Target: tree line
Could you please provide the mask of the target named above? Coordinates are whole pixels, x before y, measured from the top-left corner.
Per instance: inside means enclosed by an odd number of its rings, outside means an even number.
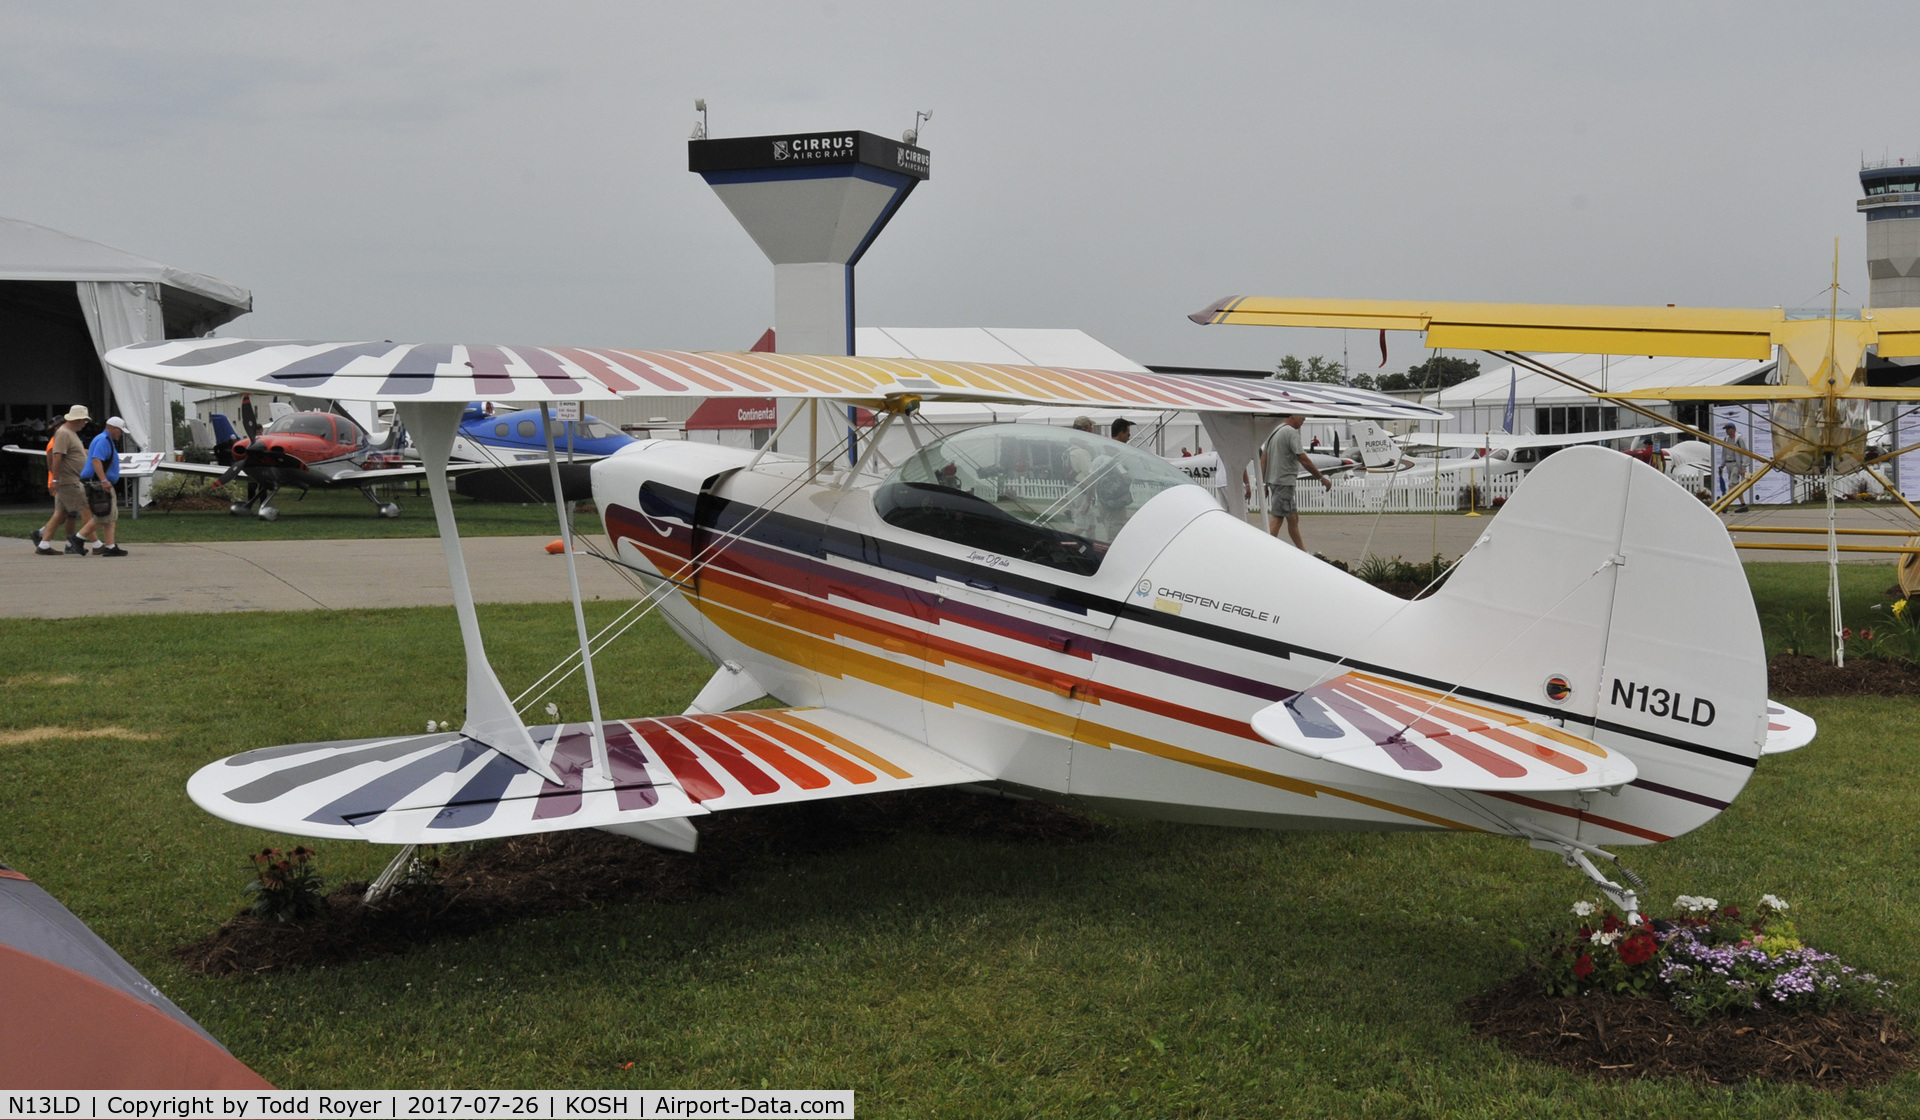
[[[1480,375],[1480,362],[1437,355],[1400,373],[1377,375],[1365,372],[1351,373],[1342,362],[1315,356],[1303,359],[1287,354],[1276,366],[1278,377],[1288,380],[1347,385],[1358,388],[1379,391],[1435,391],[1457,385]]]

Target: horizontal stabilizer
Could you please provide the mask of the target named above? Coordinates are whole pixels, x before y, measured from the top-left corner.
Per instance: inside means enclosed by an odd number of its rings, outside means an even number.
[[[1546,724],[1430,691],[1359,673],[1348,673],[1263,709],[1251,718],[1254,731],[1271,743],[1305,755],[1382,776],[1433,787],[1506,792],[1548,792],[1617,787],[1636,778],[1637,766],[1623,754]]]
[[[1762,755],[1784,753],[1795,750],[1810,743],[1817,733],[1817,724],[1813,719],[1774,700],[1768,700],[1768,732],[1762,751]]]
[[[814,708],[606,722],[612,782],[592,773],[590,724],[569,724],[528,729],[561,782],[551,783],[474,739],[455,733],[293,745],[248,752],[205,766],[189,780],[188,793],[204,810],[236,823],[293,835],[363,839],[380,843],[440,843],[683,818],[748,806],[981,781],[984,776],[907,737],[854,717]]]

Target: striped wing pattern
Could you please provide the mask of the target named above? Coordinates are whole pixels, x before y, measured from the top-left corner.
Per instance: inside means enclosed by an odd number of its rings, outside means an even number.
[[[555,786],[475,740],[453,733],[280,746],[235,755],[202,768],[189,782],[189,794],[199,806],[224,819],[276,832],[397,844],[452,842],[701,815],[732,808],[978,781],[983,777],[911,739],[842,713],[811,708],[610,721],[606,724],[612,783],[590,775],[591,739],[587,723],[530,728],[563,783]]]
[[[748,397],[811,397],[871,402],[899,394],[930,399],[1246,413],[1289,411],[1328,417],[1432,420],[1446,413],[1388,396],[1335,385],[1069,368],[852,357],[462,344],[329,343],[212,338],[140,343],[114,350],[107,360],[122,370],[164,380],[259,392],[300,394],[339,400],[464,401],[608,400],[634,396]]]
[[[1427,690],[1360,673],[1347,673],[1259,711],[1252,719],[1253,730],[1270,743],[1313,757],[1371,773],[1429,786],[1483,791],[1546,792],[1615,787],[1635,779],[1638,771],[1631,760],[1594,742],[1543,723]]]

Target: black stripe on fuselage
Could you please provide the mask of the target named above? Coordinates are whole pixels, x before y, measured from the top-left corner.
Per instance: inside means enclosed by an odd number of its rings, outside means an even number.
[[[1296,655],[1400,680],[1464,698],[1490,702],[1549,718],[1609,731],[1752,769],[1758,760],[1665,735],[1415,673],[1387,665],[1360,661],[1290,642],[1254,636],[1213,623],[1202,622],[994,568],[737,501],[709,497],[714,519],[704,534],[730,535],[751,519],[744,538],[816,558],[835,557],[934,582],[942,577],[1077,615],[1097,612],[1284,660]],[[693,524],[694,494],[651,481],[646,496],[667,502],[676,517]],[[712,536],[702,536],[702,546],[712,544]]]

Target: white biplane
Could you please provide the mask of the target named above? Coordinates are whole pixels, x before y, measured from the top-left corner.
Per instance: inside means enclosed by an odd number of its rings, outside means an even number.
[[[1618,453],[1575,447],[1541,465],[1431,597],[1401,601],[1280,542],[1246,522],[1236,487],[1215,498],[1158,457],[1083,432],[1014,424],[969,429],[924,444],[897,465],[821,445],[802,456],[678,441],[642,441],[591,466],[593,491],[621,564],[640,574],[673,628],[717,669],[689,711],[602,719],[577,592],[574,606],[591,721],[529,728],[487,662],[447,497],[445,462],[466,401],[600,401],[624,395],[777,396],[866,407],[913,434],[918,401],[939,399],[1198,411],[1216,447],[1244,462],[1283,412],[1338,419],[1436,419],[1432,408],[1335,386],[908,360],[560,348],[434,348],[431,369],[406,358],[417,349],[200,339],[136,344],[108,356],[129,373],[231,389],[394,401],[421,449],[450,572],[467,664],[466,720],[460,731],[266,747],[209,764],[189,781],[190,796],[213,815],[271,831],[406,845],[593,827],[690,850],[700,816],[732,808],[924,786],[974,785],[1173,821],[1281,828],[1475,830],[1513,836],[1559,854],[1631,911],[1637,896],[1595,866],[1606,846],[1657,843],[1699,827],[1732,803],[1765,753],[1807,743],[1813,722],[1768,701],[1759,623],[1726,530],[1699,502],[1656,472]],[[766,695],[785,708],[732,711]],[[1711,631],[1673,622],[1711,616]]]

